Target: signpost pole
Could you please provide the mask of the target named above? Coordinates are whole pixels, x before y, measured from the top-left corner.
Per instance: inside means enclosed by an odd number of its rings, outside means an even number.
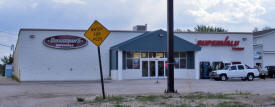
[[[174,37],[173,18],[173,0],[167,0],[167,22],[168,26],[167,31],[168,29],[168,48],[167,46],[168,50],[168,75],[167,84],[167,88],[166,92],[169,93],[175,93],[174,86],[174,55],[173,57],[174,49],[174,45],[173,47],[174,42],[173,37]]]
[[[110,33],[110,31],[101,24],[96,20],[95,20],[93,24],[90,27],[84,34],[85,38],[86,37],[93,43],[98,47],[98,56],[99,60],[100,72],[101,83],[102,89],[103,99],[105,99],[105,97],[104,82],[103,78],[101,58],[100,50],[100,46],[102,43]]]
[[[104,83],[102,70],[101,57],[100,50],[100,46],[98,46],[98,53],[99,63],[100,69],[101,83],[102,89],[103,99],[105,99],[105,96]]]

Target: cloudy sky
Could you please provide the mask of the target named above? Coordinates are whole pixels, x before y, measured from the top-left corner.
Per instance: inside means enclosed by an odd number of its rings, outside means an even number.
[[[0,44],[10,45],[16,43],[18,32],[20,28],[50,28],[73,29],[87,29],[94,20],[98,20],[109,29],[114,30],[131,30],[133,25],[142,24],[148,24],[148,30],[166,29],[166,0],[0,0]],[[222,27],[233,32],[251,32],[255,27],[262,28],[266,26],[275,27],[275,21],[273,20],[275,16],[275,0],[174,0],[175,28],[184,29],[191,29],[197,25],[210,25]],[[11,53],[10,49],[2,46],[0,46],[0,57]]]

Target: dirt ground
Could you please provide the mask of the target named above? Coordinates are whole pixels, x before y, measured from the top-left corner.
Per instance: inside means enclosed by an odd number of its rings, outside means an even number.
[[[72,103],[68,106],[74,107],[72,106],[83,106],[87,107],[100,106],[104,107],[108,106],[113,107],[113,106],[118,107],[148,107],[146,106],[153,107],[271,107],[275,106],[275,95],[263,95],[248,93],[238,92],[229,94],[215,93],[216,94],[201,92],[195,92],[193,93],[184,93],[168,94],[146,95],[132,95],[112,96],[108,96],[105,100],[104,98],[103,100],[101,96],[91,97],[78,97],[78,102],[74,103]]]
[[[98,103],[92,103],[96,98],[100,100],[100,97],[95,97],[101,95],[101,87],[99,81],[66,82],[27,82],[19,83],[9,80],[0,79],[0,107],[71,107],[102,106],[118,106],[122,105],[127,106],[133,106],[130,104],[141,103],[141,106],[149,105],[158,106],[160,104],[164,106],[197,106],[202,105],[212,106],[225,105],[239,104],[243,106],[275,106],[274,104],[275,100],[273,100],[275,93],[275,79],[266,79],[268,80],[257,79],[253,81],[229,80],[229,81],[198,80],[175,80],[175,89],[178,91],[179,95],[173,95],[164,101],[167,95],[163,93],[166,88],[167,84],[165,79],[159,80],[154,79],[140,80],[124,80],[120,81],[108,80],[105,81],[105,88],[107,96],[122,97],[123,101],[119,101],[119,103],[112,104],[112,101],[97,101]],[[193,96],[200,92],[199,96],[209,96],[224,94],[228,94],[235,98],[225,99],[215,98],[211,99],[191,97],[186,98],[191,92]],[[156,96],[156,100],[147,102],[139,101],[138,96],[144,97],[149,96]],[[86,102],[77,102],[77,98],[84,98]],[[189,103],[193,101],[198,103]]]

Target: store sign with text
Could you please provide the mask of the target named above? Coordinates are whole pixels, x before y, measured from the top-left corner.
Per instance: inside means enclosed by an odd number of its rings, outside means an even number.
[[[56,36],[49,37],[45,39],[44,38],[43,44],[46,46],[54,48],[63,49],[71,49],[80,48],[86,46],[88,44],[86,39],[85,38],[77,37],[79,36],[65,35],[58,35]]]
[[[239,46],[240,41],[236,40],[229,40],[229,36],[228,36],[223,40],[199,40],[197,41],[197,45],[202,46],[225,46],[232,47],[232,50],[244,50],[244,48],[242,47],[236,47]]]

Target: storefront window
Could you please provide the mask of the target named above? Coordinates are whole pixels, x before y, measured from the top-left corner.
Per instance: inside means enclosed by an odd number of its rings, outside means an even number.
[[[179,58],[179,52],[174,52],[174,58]]]
[[[148,58],[148,52],[142,52],[141,54],[141,58]]]
[[[157,54],[156,52],[156,57],[159,58],[164,58],[164,53],[162,52],[158,52]]]
[[[186,53],[182,52],[180,52],[180,58],[186,58]]]
[[[187,57],[185,52],[175,52],[174,55],[175,60],[175,64],[174,65],[175,69],[183,69],[187,67],[186,65],[187,63]]]
[[[154,52],[149,52],[149,58],[156,58],[156,53]]]
[[[141,54],[137,52],[127,52],[127,69],[139,69],[140,67],[140,56]]]
[[[134,54],[133,52],[133,58],[140,58],[140,53],[135,52]]]
[[[133,52],[127,52],[127,58],[133,58]]]
[[[140,65],[140,59],[133,59],[133,69],[139,69]]]
[[[180,59],[180,68],[186,68],[186,59]]]
[[[132,69],[133,67],[133,60],[131,59],[127,59],[127,69]]]
[[[176,59],[175,60],[174,66],[177,70],[179,68],[180,62],[178,58]]]

